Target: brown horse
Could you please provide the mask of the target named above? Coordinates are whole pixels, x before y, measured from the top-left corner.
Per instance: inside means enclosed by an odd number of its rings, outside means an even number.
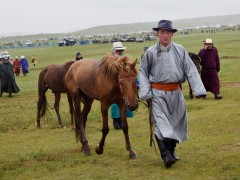
[[[201,68],[200,64],[201,60],[199,56],[197,54],[190,52],[188,54],[192,60],[196,67],[200,75]],[[192,100],[194,96],[193,95],[192,90],[190,86],[189,84],[189,95]]]
[[[125,56],[117,58],[107,54],[102,60],[84,59],[73,64],[69,69],[65,77],[65,83],[73,99],[74,103],[76,133],[76,139],[81,141],[83,153],[89,155],[91,152],[85,133],[85,128],[88,114],[90,111],[94,99],[99,100],[101,104],[102,124],[102,136],[100,141],[95,150],[97,154],[102,154],[105,139],[109,131],[108,120],[108,110],[110,105],[114,103],[119,104],[123,129],[125,137],[126,148],[129,152],[129,158],[136,158],[136,154],[132,148],[130,142],[128,132],[128,126],[126,112],[127,107],[133,111],[138,107],[136,81],[137,71],[135,67],[136,61],[133,63],[130,61],[128,56]],[[84,106],[82,113],[81,112],[80,100],[83,102]]]
[[[73,108],[73,104],[71,96],[68,92],[67,89],[64,84],[64,75],[65,77],[67,71],[70,67],[75,61],[68,61],[62,65],[55,65],[57,64],[50,65],[46,67],[41,71],[39,75],[38,86],[38,93],[37,114],[37,127],[39,128],[41,127],[40,122],[40,118],[44,116],[45,116],[47,109],[47,101],[46,96],[45,94],[48,89],[51,89],[55,96],[55,101],[54,105],[55,111],[56,112],[59,123],[59,125],[63,128],[65,127],[63,123],[62,119],[59,113],[59,104],[61,97],[61,93],[67,93],[68,101],[70,109],[71,119],[71,125],[73,129],[74,124],[73,117],[74,119],[73,112],[74,112]]]

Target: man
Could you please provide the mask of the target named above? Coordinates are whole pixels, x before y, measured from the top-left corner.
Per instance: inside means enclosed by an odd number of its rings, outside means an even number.
[[[37,63],[37,59],[35,55],[33,56],[32,57],[32,62],[34,67],[35,67]]]
[[[0,97],[2,97],[3,92],[7,92],[9,95],[9,97],[12,97],[12,93],[18,93],[20,91],[15,81],[13,70],[13,67],[9,61],[9,57],[4,57],[2,61],[2,64],[0,64]]]
[[[17,56],[16,56],[14,61],[13,64],[14,72],[17,78],[19,76],[20,72],[20,67],[21,65],[19,60]]]
[[[120,115],[120,111],[118,106],[117,104],[113,104],[110,106],[111,112],[111,118],[113,119],[113,123],[114,129],[121,129],[122,127],[122,123]],[[112,54],[113,56],[118,57],[123,56],[123,53],[126,48],[126,46],[125,48],[121,42],[115,42],[113,43]],[[133,116],[133,112],[131,111],[127,108],[127,116],[128,118],[132,118]]]
[[[144,51],[142,55],[141,56],[141,60],[144,54],[148,48],[148,46],[144,46],[144,50],[143,48]]]
[[[155,136],[165,167],[168,168],[172,166],[179,158],[175,154],[176,143],[180,143],[188,139],[188,134],[187,113],[184,98],[181,90],[179,84],[184,82],[187,78],[195,96],[199,98],[207,93],[205,89],[196,68],[185,49],[181,45],[171,42],[173,35],[177,30],[172,28],[172,22],[168,20],[161,20],[156,28],[152,29],[157,32],[157,36],[160,42],[148,48],[143,57],[140,64],[139,74],[140,82],[139,95],[141,99],[146,100],[151,104],[151,120],[155,126]]]
[[[76,61],[83,59],[82,54],[79,52],[77,52],[75,60],[78,60]]]
[[[212,39],[206,39],[204,42],[204,48],[200,50],[199,54],[198,54],[201,59],[201,64],[202,68],[201,73],[201,78],[206,89],[208,91],[212,92],[214,95],[216,100],[222,99],[222,96],[218,95],[220,94],[220,85],[218,75],[219,70],[220,72],[220,63],[219,59],[218,52],[217,48],[213,46],[213,44]]]
[[[29,67],[27,59],[22,55],[20,58],[20,61],[23,75],[26,76],[27,74],[28,73],[29,73],[28,69]]]

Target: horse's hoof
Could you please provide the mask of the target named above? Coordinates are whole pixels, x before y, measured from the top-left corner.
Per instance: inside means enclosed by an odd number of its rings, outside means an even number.
[[[91,154],[91,149],[88,147],[86,147],[81,150],[83,150],[83,154],[86,155],[91,155],[92,153]]]
[[[37,128],[40,129],[41,129],[41,125],[37,125]]]
[[[190,99],[193,99],[195,97],[192,95],[190,95]]]
[[[129,154],[129,159],[137,159],[137,155],[135,154]]]
[[[67,127],[65,125],[61,125],[61,128],[65,129]]]
[[[137,154],[132,150],[130,150],[129,153],[129,159],[137,159]]]
[[[95,149],[95,152],[100,155],[103,154],[103,148],[100,148],[99,144],[98,144]]]

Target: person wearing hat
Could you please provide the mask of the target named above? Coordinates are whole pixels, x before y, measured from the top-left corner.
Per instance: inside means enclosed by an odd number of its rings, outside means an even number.
[[[180,83],[184,83],[187,78],[189,82],[195,96],[195,97],[199,98],[206,95],[206,91],[196,68],[196,67],[190,58],[185,48],[177,43],[172,42],[172,38],[177,29],[172,28],[172,22],[169,20],[160,20],[157,27],[153,28],[159,38],[159,42],[148,48],[144,54],[140,64],[139,73],[140,84],[139,89],[139,98],[147,101],[151,109],[150,113],[151,121],[154,125],[155,129],[154,130],[155,136],[165,167],[168,168],[172,166],[179,158],[175,153],[176,144],[187,140],[188,136],[188,126],[186,104],[180,87]]]
[[[15,81],[13,70],[13,67],[9,61],[11,59],[8,57],[4,57],[2,60],[2,64],[0,64],[0,97],[2,97],[3,92],[5,92],[9,94],[9,97],[12,97],[12,93],[18,93],[20,91]]]
[[[18,57],[16,56],[14,61],[13,64],[14,72],[17,78],[18,75],[19,77],[20,71],[20,67],[21,65]]]
[[[20,58],[20,61],[23,75],[26,76],[27,74],[28,72],[29,74],[29,69],[28,71],[29,65],[27,59],[26,60],[25,56],[22,55]]]
[[[148,46],[144,46],[144,50],[143,48],[144,51],[141,57],[141,60],[144,54],[147,50],[149,47]]]
[[[82,54],[79,52],[77,52],[75,60],[78,60],[76,61],[83,59]]]
[[[214,95],[216,100],[222,99],[222,96],[218,95],[220,94],[220,84],[218,76],[218,72],[220,71],[220,62],[217,48],[213,45],[213,43],[212,39],[207,38],[204,42],[204,48],[201,49],[198,54],[201,59],[201,64],[202,68],[201,73],[201,78],[206,89],[208,91],[212,92]]]
[[[111,112],[111,118],[113,119],[113,123],[114,129],[121,129],[122,127],[122,123],[120,113],[119,106],[116,104],[111,104],[110,108]],[[126,47],[123,46],[122,42],[115,42],[114,41],[113,46],[111,50],[112,50],[112,55],[116,57],[124,56],[123,55],[123,53],[126,48]],[[127,116],[128,118],[132,118],[134,115],[132,111],[130,111],[127,107]]]

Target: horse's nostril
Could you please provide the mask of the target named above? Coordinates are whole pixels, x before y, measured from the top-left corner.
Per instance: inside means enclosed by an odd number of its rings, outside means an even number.
[[[131,111],[135,111],[138,107],[138,104],[134,105],[136,106],[128,106],[128,107]]]

